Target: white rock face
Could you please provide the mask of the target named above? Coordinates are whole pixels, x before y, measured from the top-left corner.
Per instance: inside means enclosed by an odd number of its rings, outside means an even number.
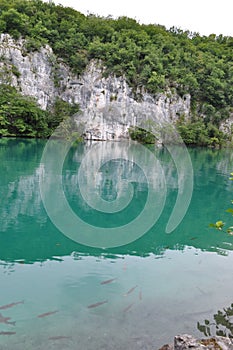
[[[231,116],[227,119],[221,123],[220,128],[221,131],[229,135],[232,135],[233,125],[233,116],[231,113]]]
[[[38,103],[42,109],[47,109],[49,105],[54,99],[53,97],[56,93],[52,77],[51,76],[52,66],[50,61],[50,57],[52,54],[52,50],[47,46],[38,52],[35,52],[25,55],[25,50],[24,48],[25,40],[14,41],[8,34],[1,34],[0,41],[1,73],[3,73],[4,66],[8,66],[8,74],[1,74],[0,79],[0,83],[6,83],[7,79],[11,85],[17,87],[20,92],[24,95],[35,97]],[[18,78],[14,73],[14,67],[20,73]]]
[[[110,139],[119,140],[123,138],[128,138],[128,130],[130,126],[139,126],[146,122],[149,125],[152,121],[160,126],[166,123],[170,123],[174,121],[181,115],[188,117],[190,116],[190,95],[186,95],[182,98],[169,92],[158,94],[154,96],[142,91],[140,93],[140,101],[135,99],[132,89],[128,85],[124,77],[118,78],[114,76],[110,76],[106,78],[103,75],[103,68],[96,62],[91,62],[81,77],[74,76],[68,67],[56,58],[52,50],[49,46],[42,48],[38,51],[30,53],[26,53],[24,40],[15,41],[7,34],[1,34],[0,39],[0,83],[6,83],[14,86],[25,95],[31,96],[35,98],[42,109],[48,109],[54,102],[57,97],[71,103],[79,103],[82,112],[77,117],[77,123],[83,125],[87,139],[106,140]]]
[[[91,62],[84,74],[78,81],[79,87],[74,88],[74,96],[78,99],[74,101],[79,103],[83,112],[78,119],[80,123],[86,123],[86,135],[88,139],[117,140],[124,138],[128,138],[128,129],[132,126],[139,126],[143,124],[147,121],[149,126],[151,120],[160,125],[177,120],[178,116],[183,114],[187,118],[190,114],[190,96],[187,95],[182,98],[177,95],[173,95],[168,92],[165,94],[159,94],[155,97],[146,93],[142,93],[140,102],[135,99],[131,88],[128,86],[124,77],[119,78],[111,77],[103,78],[102,69],[97,66],[95,62]]]

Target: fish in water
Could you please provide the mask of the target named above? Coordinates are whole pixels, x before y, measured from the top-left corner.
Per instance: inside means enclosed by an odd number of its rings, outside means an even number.
[[[24,301],[17,301],[19,302],[15,302],[1,306],[0,305],[0,310],[2,310],[10,308],[15,306],[19,304],[24,304]]]
[[[13,325],[15,325],[16,322],[10,321],[8,321],[12,318],[8,317],[4,317],[0,312],[0,323],[8,324]]]
[[[103,285],[111,283],[117,279],[115,278],[107,280],[101,282],[100,284]]]
[[[67,339],[71,339],[71,337],[67,336],[54,336],[47,338],[50,340],[58,340]]]
[[[88,308],[94,308],[102,305],[108,302],[108,300],[103,300],[105,301],[98,302],[94,304],[89,305]]]
[[[1,330],[0,335],[12,335],[16,334],[16,332],[6,331],[2,331]]]
[[[49,316],[54,314],[58,312],[58,310],[54,311],[52,311],[41,314],[36,317],[41,318]]]
[[[128,291],[125,295],[124,293],[124,296],[127,296],[133,292],[137,287],[137,285],[133,287],[129,290]]]
[[[134,304],[135,303],[132,303],[126,307],[123,311],[125,313],[129,311],[131,309]]]
[[[142,291],[140,289],[139,296],[139,300],[142,300]]]

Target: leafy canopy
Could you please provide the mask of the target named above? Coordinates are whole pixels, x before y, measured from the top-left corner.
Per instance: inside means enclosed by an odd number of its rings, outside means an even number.
[[[55,54],[71,67],[76,74],[81,74],[90,60],[95,59],[101,60],[107,69],[106,74],[125,75],[129,84],[134,88],[145,88],[152,94],[169,89],[182,95],[190,92],[194,116],[205,115],[204,126],[205,131],[198,140],[196,136],[201,125],[196,124],[192,126],[180,122],[180,127],[187,143],[209,144],[204,139],[209,138],[212,132],[213,143],[218,143],[222,136],[213,131],[213,126],[219,128],[220,122],[228,117],[232,111],[233,93],[233,37],[218,35],[200,36],[199,34],[181,30],[174,27],[169,30],[159,24],[141,25],[135,20],[125,17],[121,17],[115,20],[111,17],[103,18],[91,14],[86,16],[71,8],[37,0],[1,0],[0,7],[0,31],[11,35],[15,38],[23,37],[27,40],[26,49],[29,51],[36,50],[47,43],[51,46]]]

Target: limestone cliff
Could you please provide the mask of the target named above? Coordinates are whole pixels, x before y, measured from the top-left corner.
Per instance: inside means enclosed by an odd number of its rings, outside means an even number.
[[[153,96],[143,91],[133,92],[124,77],[104,76],[104,69],[99,62],[91,61],[82,76],[78,77],[73,74],[69,68],[59,59],[54,55],[52,49],[48,46],[43,47],[38,51],[28,53],[25,47],[25,41],[21,39],[17,41],[13,40],[7,33],[0,36],[0,83],[9,84],[16,87],[24,95],[28,95],[34,97],[42,109],[47,109],[51,107],[57,97],[71,103],[79,103],[82,113],[77,116],[77,122],[83,124],[85,134],[87,139],[98,139],[102,140],[111,139],[118,140],[124,138],[128,138],[128,130],[130,126],[140,126],[143,121],[153,121],[161,125],[164,123],[170,123],[176,120],[178,116],[183,115],[187,118],[190,114],[190,95],[186,95],[181,97],[168,91]]]

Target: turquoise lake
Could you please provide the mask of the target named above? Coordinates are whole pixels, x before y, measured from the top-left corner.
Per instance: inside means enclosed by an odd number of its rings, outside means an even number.
[[[198,328],[198,322],[203,325],[205,320],[211,320],[218,311],[228,307],[233,303],[233,236],[210,228],[209,223],[221,220],[232,226],[232,216],[225,210],[230,207],[233,196],[233,183],[228,179],[233,169],[233,152],[229,149],[217,150],[197,148],[189,148],[193,171],[193,189],[191,201],[185,216],[173,232],[166,234],[166,226],[176,201],[179,181],[175,164],[169,152],[164,148],[148,147],[147,150],[157,159],[154,166],[146,158],[140,147],[133,143],[111,143],[107,145],[112,149],[106,157],[106,143],[100,143],[97,152],[96,144],[80,144],[72,147],[65,158],[61,175],[56,173],[59,160],[59,141],[55,141],[54,152],[48,174],[43,175],[44,167],[42,156],[46,140],[0,139],[0,221],[0,350],[7,350],[74,350],[119,349],[152,350],[172,341],[174,336],[181,333],[188,333],[198,337],[205,336]],[[110,242],[112,229],[132,222],[142,212],[149,197],[149,187],[146,176],[140,166],[141,156],[150,176],[155,197],[164,202],[161,211],[155,200],[154,205],[157,211],[155,223],[136,240],[118,246],[101,248],[94,233],[87,234],[97,244],[88,245],[82,244],[69,238],[72,228],[67,220],[69,214],[59,206],[62,195],[53,190],[53,183],[59,177],[62,181],[62,191],[73,213],[93,228],[108,229]],[[42,176],[47,176],[44,194],[65,227],[66,232],[62,233],[51,218],[41,195],[41,180]],[[121,191],[123,208],[118,211],[110,209]],[[106,211],[93,208],[91,202],[98,194]],[[83,177],[78,175],[83,156],[89,154],[83,170]],[[78,237],[86,237],[85,226],[76,227]],[[106,159],[98,170],[94,167],[102,158]],[[164,175],[164,181],[157,175],[162,171]],[[162,191],[166,182],[166,193]],[[126,181],[131,183],[129,188]]]

